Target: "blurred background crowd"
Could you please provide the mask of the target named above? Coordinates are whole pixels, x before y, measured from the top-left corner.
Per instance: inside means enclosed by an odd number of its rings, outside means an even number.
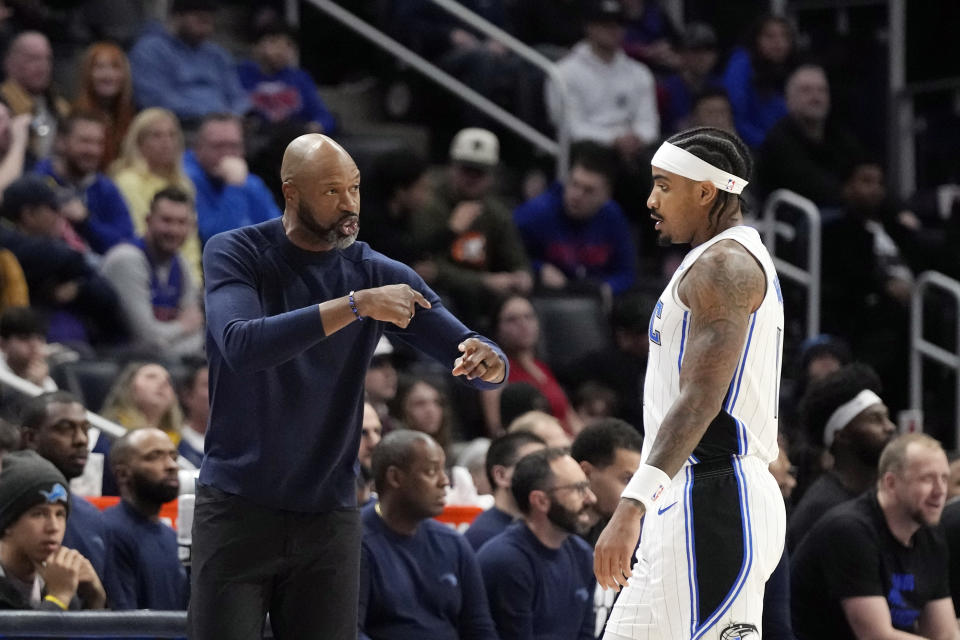
[[[497,392],[476,392],[459,385],[402,343],[381,340],[365,381],[369,407],[360,454],[361,491],[373,481],[371,452],[382,434],[408,429],[430,434],[453,464],[466,468],[479,495],[498,491],[485,462],[486,448],[520,424],[551,446],[568,447],[588,426],[620,419],[642,437],[642,394],[650,313],[685,248],[658,248],[647,208],[649,161],[661,141],[685,128],[709,126],[736,132],[752,149],[756,168],[745,196],[754,216],[773,192],[787,188],[817,205],[822,229],[821,335],[807,337],[804,292],[785,284],[787,327],[781,406],[781,485],[792,508],[819,479],[836,477],[849,498],[868,488],[899,412],[908,408],[909,312],[916,276],[930,269],[960,278],[960,123],[956,88],[918,93],[914,106],[915,171],[909,188],[892,172],[903,160],[891,156],[889,70],[890,18],[886,2],[810,2],[614,0],[460,0],[462,4],[557,64],[553,79],[427,0],[343,1],[348,9],[548,137],[566,126],[571,142],[567,172],[557,173],[554,160],[476,108],[426,81],[412,69],[371,46],[308,2],[181,0],[0,1],[0,192],[0,367],[49,391],[69,391],[52,405],[81,405],[131,430],[158,429],[186,466],[200,464],[207,413],[201,250],[214,234],[282,215],[278,162],[287,143],[302,132],[322,132],[338,140],[355,157],[363,177],[359,240],[415,269],[457,316],[498,343],[510,358],[510,383]],[[108,439],[79,426],[72,447],[85,450],[90,494],[155,497],[170,469],[133,474],[130,442],[113,461]],[[908,20],[907,80],[928,87],[960,73],[945,27],[958,10],[942,2],[946,17],[910,5]],[[824,439],[824,426],[834,409],[867,387],[882,395],[885,408],[879,440]],[[931,368],[925,429],[952,451],[953,376]],[[39,448],[16,392],[1,389],[0,449]],[[951,349],[957,310],[933,303],[927,330]],[[781,244],[780,254],[801,259],[810,237],[801,224]],[[170,585],[157,601],[139,600],[139,606],[177,609],[178,587]],[[69,481],[85,470],[57,465]],[[790,520],[823,512],[809,506]],[[920,46],[918,32],[938,47]]]

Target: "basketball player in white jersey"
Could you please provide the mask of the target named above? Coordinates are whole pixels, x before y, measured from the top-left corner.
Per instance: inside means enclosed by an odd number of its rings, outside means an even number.
[[[713,128],[699,128],[677,134],[662,145],[651,162],[654,186],[647,202],[662,244],[692,244],[692,248],[663,292],[652,315],[649,328],[650,350],[644,390],[644,443],[641,463],[595,548],[595,574],[601,587],[623,589],[609,618],[604,636],[606,640],[760,639],[764,584],[781,557],[785,528],[784,502],[767,465],[777,457],[777,415],[784,320],[782,298],[773,262],[755,229],[743,226],[740,195],[749,178],[752,164],[747,148],[735,135]],[[635,564],[630,567],[638,539]]]

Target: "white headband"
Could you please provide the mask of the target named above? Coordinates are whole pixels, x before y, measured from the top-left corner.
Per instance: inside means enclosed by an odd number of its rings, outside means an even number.
[[[831,415],[827,421],[824,431],[823,442],[828,449],[832,444],[837,432],[841,430],[862,411],[872,405],[882,403],[882,399],[875,393],[868,388],[857,394],[854,398],[838,407]]]
[[[695,181],[709,181],[721,190],[736,194],[740,194],[749,182],[744,179],[720,169],[687,151],[665,141],[659,148],[650,163],[654,166]]]

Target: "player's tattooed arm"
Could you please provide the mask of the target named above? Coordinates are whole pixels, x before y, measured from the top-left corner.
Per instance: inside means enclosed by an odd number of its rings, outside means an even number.
[[[664,417],[647,463],[657,467],[673,477],[693,451],[711,422],[719,412],[745,343],[750,316],[759,306],[765,294],[766,280],[762,269],[754,257],[741,245],[733,241],[721,241],[708,249],[694,264],[679,285],[678,295],[690,309],[690,327],[679,380],[680,396]]]

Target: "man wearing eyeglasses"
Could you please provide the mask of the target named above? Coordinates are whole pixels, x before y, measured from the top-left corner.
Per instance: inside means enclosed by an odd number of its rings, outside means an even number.
[[[594,620],[593,596],[595,585],[591,547],[578,534],[584,534],[596,522],[593,509],[596,499],[581,467],[563,448],[547,448],[527,455],[517,462],[510,487],[523,518],[483,545],[478,555],[492,615],[501,639],[548,638],[555,640],[588,640],[594,638]]]

